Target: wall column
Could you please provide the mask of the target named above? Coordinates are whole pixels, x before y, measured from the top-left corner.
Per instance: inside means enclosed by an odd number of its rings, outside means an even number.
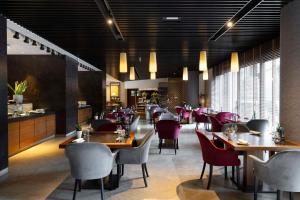
[[[8,170],[8,131],[7,100],[8,91],[7,86],[7,24],[6,19],[2,16],[0,16],[0,70],[0,176],[6,174]]]
[[[300,1],[293,1],[288,4],[282,8],[281,14],[280,31],[280,56],[281,60],[280,73],[280,120],[281,124],[285,129],[287,139],[294,140],[300,143],[300,128],[299,124],[300,120],[300,59],[300,39],[299,35],[300,31]]]
[[[185,85],[186,86],[185,91],[186,97],[185,99],[187,103],[192,105],[194,106],[198,106],[199,102],[199,72],[197,71],[188,71],[188,80]]]

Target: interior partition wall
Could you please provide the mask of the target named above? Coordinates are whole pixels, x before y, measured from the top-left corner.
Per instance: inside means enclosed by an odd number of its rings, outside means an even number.
[[[0,69],[0,176],[6,173],[7,173],[8,161],[8,129],[7,108],[7,95],[8,91],[7,86],[7,31],[7,23],[5,18],[0,15]]]

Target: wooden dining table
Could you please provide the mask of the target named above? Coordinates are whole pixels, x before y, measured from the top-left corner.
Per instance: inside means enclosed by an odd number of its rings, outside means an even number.
[[[134,132],[129,133],[129,136],[124,138],[125,139],[121,141],[117,141],[118,135],[118,134],[113,131],[93,131],[85,138],[85,142],[98,142],[106,145],[111,149],[117,149],[128,148],[132,147],[132,146],[135,136]],[[69,144],[73,143],[73,142],[76,138],[76,136],[75,136],[65,140],[65,141],[60,144],[59,143],[59,148],[64,148]]]
[[[245,191],[253,191],[253,160],[248,157],[248,155],[254,155],[262,159],[264,158],[264,152],[268,150],[271,156],[274,152],[278,152],[286,150],[295,149],[300,149],[300,144],[296,142],[288,140],[281,144],[277,144],[273,141],[271,133],[262,133],[258,135],[254,135],[252,132],[247,132],[237,133],[230,139],[222,132],[213,132],[212,135],[219,140],[220,140],[225,144],[225,148],[231,148],[242,153],[243,157],[243,181],[241,185],[241,189]],[[249,144],[243,145],[238,144],[238,139],[246,140]]]

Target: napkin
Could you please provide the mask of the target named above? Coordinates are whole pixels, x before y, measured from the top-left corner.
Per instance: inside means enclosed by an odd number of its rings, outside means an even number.
[[[74,143],[81,143],[85,141],[83,138],[79,138],[72,141]]]
[[[244,145],[248,145],[248,141],[242,139],[238,139],[237,144]]]

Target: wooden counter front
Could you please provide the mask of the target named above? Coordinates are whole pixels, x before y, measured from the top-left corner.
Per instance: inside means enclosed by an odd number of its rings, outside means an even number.
[[[55,114],[47,114],[49,115],[44,115],[24,120],[20,118],[19,121],[14,119],[14,121],[8,123],[8,146],[9,156],[15,155],[15,154],[35,145],[39,143],[46,138],[54,135],[56,131],[55,122]]]

